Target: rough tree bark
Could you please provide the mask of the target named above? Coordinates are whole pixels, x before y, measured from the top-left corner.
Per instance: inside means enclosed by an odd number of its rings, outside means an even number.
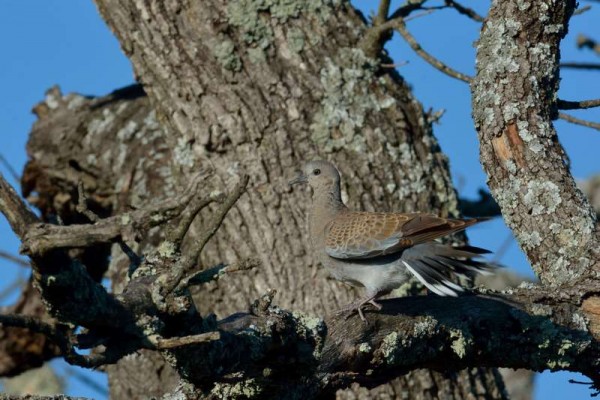
[[[265,272],[220,283],[210,295],[201,299],[200,309],[225,315],[245,307],[248,302],[270,287],[284,288],[277,297],[277,304],[320,316],[350,301],[349,291],[326,279],[306,250],[310,248],[306,235],[302,195],[288,194],[281,184],[287,174],[304,160],[325,155],[341,165],[351,205],[369,209],[430,210],[443,214],[456,214],[456,199],[450,181],[444,156],[440,153],[422,109],[396,75],[380,73],[376,61],[365,57],[356,47],[365,29],[365,22],[349,5],[334,1],[298,2],[164,2],[128,2],[98,1],[99,10],[116,35],[167,128],[166,140],[175,151],[175,163],[180,164],[183,177],[198,164],[209,160],[224,169],[220,175],[227,181],[228,169],[239,165],[252,176],[251,188],[235,209],[240,210],[227,220],[204,258],[206,265],[251,255],[261,257]],[[418,394],[437,380],[421,372],[423,388],[413,388]],[[438,395],[445,397],[456,390],[450,384]]]
[[[23,179],[23,190],[47,221],[59,220],[68,225],[85,221],[78,209],[77,186],[82,181],[90,209],[102,217],[121,215],[102,236],[89,235],[84,249],[66,227],[39,225],[0,184],[3,211],[24,242],[24,251],[32,256],[37,283],[51,312],[100,332],[114,328],[110,316],[123,317],[123,345],[146,349],[127,356],[107,368],[113,398],[142,398],[172,393],[180,379],[172,366],[201,387],[210,374],[221,377],[214,364],[232,368],[242,350],[263,361],[269,346],[291,353],[295,363],[310,370],[312,363],[292,351],[297,340],[319,349],[319,371],[338,384],[297,381],[287,394],[314,394],[320,387],[341,388],[354,381],[371,387],[408,371],[402,378],[370,395],[416,398],[506,398],[501,379],[492,366],[582,370],[596,379],[599,345],[589,336],[598,332],[587,323],[590,313],[572,293],[591,293],[598,288],[595,281],[580,287],[566,287],[563,296],[549,297],[544,288],[515,290],[512,298],[525,304],[521,310],[487,299],[444,301],[423,298],[388,303],[389,313],[373,316],[377,330],[366,328],[355,320],[326,319],[330,340],[315,346],[323,322],[301,315],[291,316],[256,304],[252,315],[232,316],[218,325],[224,336],[213,345],[193,349],[187,357],[178,351],[157,353],[158,343],[139,341],[150,336],[138,321],[128,321],[127,310],[154,309],[144,299],[144,276],[128,284],[127,274],[132,262],[116,244],[111,248],[103,243],[124,239],[138,254],[162,256],[143,261],[144,268],[159,261],[177,268],[176,254],[164,247],[166,231],[159,226],[136,238],[137,230],[121,228],[135,223],[135,213],[154,199],[177,199],[201,167],[213,164],[215,173],[204,186],[206,194],[233,186],[242,172],[250,175],[250,184],[201,255],[201,268],[257,256],[262,267],[217,280],[197,292],[195,300],[205,326],[212,326],[210,312],[224,317],[246,308],[270,288],[280,289],[274,302],[282,308],[323,317],[355,296],[338,283],[327,279],[311,257],[305,226],[305,193],[290,192],[285,185],[289,173],[304,160],[320,156],[339,164],[351,208],[430,211],[446,216],[458,214],[456,197],[448,173],[447,162],[432,134],[430,121],[399,75],[382,67],[371,49],[381,49],[379,37],[366,48],[362,39],[370,36],[364,18],[345,2],[333,0],[297,1],[190,1],[96,0],[101,14],[116,34],[148,96],[137,85],[99,99],[62,94],[54,88],[35,110],[39,118],[28,142],[29,161]],[[82,261],[65,266],[65,275],[78,279],[86,290],[78,297],[66,290],[54,290],[47,271],[75,258]],[[77,314],[77,307],[56,310],[57,298],[73,305],[76,299],[96,299],[107,302],[105,320]],[[181,252],[194,248],[216,209],[204,209],[186,237]],[[211,396],[255,395],[261,392],[248,381],[229,385],[222,381]],[[82,263],[96,281],[106,272],[123,303],[115,306],[81,270]],[[274,320],[295,340],[282,344],[265,334]],[[558,24],[566,24],[570,11],[540,0]],[[259,346],[239,335],[239,327],[255,330],[262,341]],[[297,325],[317,331],[305,337],[285,330]],[[346,398],[365,396],[366,388],[337,393]],[[526,196],[521,201],[559,208],[557,203],[546,204],[542,192],[540,201]],[[491,18],[480,42],[485,43],[495,24]],[[450,368],[458,373],[441,373],[416,368]],[[474,83],[475,119],[480,123],[478,97]],[[506,342],[526,352],[501,352]],[[536,271],[543,275],[548,261],[555,259],[542,259]],[[560,37],[551,31],[548,46],[556,46]],[[53,231],[63,244],[46,238]],[[226,346],[240,339],[236,350]],[[358,47],[370,49],[368,58]],[[507,11],[494,9],[492,17]],[[41,331],[56,333],[39,324]],[[372,367],[380,376],[371,377]]]
[[[154,133],[168,148],[159,169],[153,164],[158,157],[139,147],[139,141],[123,142],[135,137],[154,139],[143,131],[149,129],[124,105],[118,116],[107,105],[98,117],[85,116],[76,127],[78,144],[51,146],[34,138],[54,136],[38,124],[32,135],[30,154],[44,154],[32,159],[32,166],[54,151],[40,153],[39,149],[55,149],[63,161],[40,164],[40,172],[76,166],[102,179],[102,190],[94,190],[96,182],[84,183],[101,198],[112,199],[104,193],[123,192],[125,197],[102,205],[114,212],[129,203],[140,206],[135,200],[171,195],[200,164],[213,161],[225,183],[236,169],[246,170],[252,177],[249,191],[230,214],[203,257],[204,266],[251,256],[260,256],[264,268],[248,276],[232,277],[213,286],[208,297],[204,291],[199,306],[203,313],[214,312],[222,316],[247,307],[247,303],[271,287],[282,288],[275,303],[321,316],[346,303],[355,295],[338,283],[326,279],[309,253],[304,218],[305,194],[290,193],[281,182],[303,161],[317,156],[332,158],[342,169],[351,206],[368,209],[428,210],[445,215],[457,215],[457,203],[448,173],[446,159],[437,146],[425,114],[399,76],[379,69],[377,61],[365,57],[356,47],[366,29],[365,21],[348,5],[336,1],[286,2],[124,2],[98,1],[99,10],[118,37],[166,130]],[[498,386],[494,374],[465,371],[448,380],[433,371],[411,373],[391,391],[398,395],[408,387],[414,394],[434,391],[434,396],[461,398],[482,388]],[[148,365],[129,358],[110,370],[111,393],[115,398],[159,393],[173,387],[149,376],[164,370],[153,357]],[[119,255],[110,269],[116,289],[127,262]],[[62,184],[72,194],[78,175]],[[156,382],[156,390],[139,386],[139,382]],[[81,142],[91,141],[81,152]],[[112,132],[104,128],[103,124],[114,126]]]

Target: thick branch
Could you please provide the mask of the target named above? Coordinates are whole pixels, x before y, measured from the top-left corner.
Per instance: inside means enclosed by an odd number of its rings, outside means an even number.
[[[547,370],[569,370],[584,373],[599,384],[600,345],[586,330],[585,324],[578,323],[576,306],[556,299],[550,301],[544,289],[517,290],[510,298],[525,302],[522,309],[513,306],[505,299],[474,296],[447,299],[435,296],[424,296],[383,301],[382,312],[368,312],[369,326],[355,317],[348,320],[335,317],[323,321],[271,307],[258,315],[236,314],[220,322],[221,338],[178,350],[193,354],[192,358],[205,360],[206,364],[199,366],[188,361],[179,364],[180,373],[199,386],[212,385],[223,380],[225,375],[243,371],[244,379],[255,378],[261,390],[272,390],[279,378],[263,376],[264,367],[276,371],[282,362],[288,366],[287,380],[299,379],[317,386],[320,391],[332,391],[356,381],[371,387],[411,370],[425,368],[448,371],[485,366]],[[223,368],[217,375],[211,365],[218,365]],[[252,351],[252,362],[242,355]],[[230,348],[229,352],[216,351],[222,348]]]
[[[525,10],[517,0],[494,2],[484,27],[477,48],[477,75],[472,84],[473,114],[480,140],[481,160],[488,177],[491,191],[502,211],[503,216],[542,282],[550,286],[591,278],[600,263],[599,242],[595,213],[578,188],[565,162],[565,152],[558,140],[552,121],[557,115],[553,105],[559,81],[558,76],[559,44],[566,31],[567,24],[575,5],[575,1],[555,2],[547,0],[533,0]],[[548,23],[558,28],[547,30]],[[512,15],[511,21],[506,20],[505,15]]]
[[[131,236],[137,231],[145,231],[152,227],[157,226],[180,215],[182,211],[197,191],[201,181],[206,178],[205,173],[200,173],[193,180],[184,194],[163,201],[135,211],[99,220],[93,224],[89,224],[62,226],[47,224],[38,224],[23,232],[22,238],[23,242],[21,251],[28,254],[42,254],[53,249],[91,246],[95,244],[111,242],[123,237]]]

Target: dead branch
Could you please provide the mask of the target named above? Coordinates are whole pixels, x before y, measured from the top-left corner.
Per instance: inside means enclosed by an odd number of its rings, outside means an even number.
[[[394,27],[406,41],[413,50],[430,65],[451,77],[470,84],[472,78],[453,69],[425,51],[418,43],[414,37],[409,33],[403,20],[401,18],[393,21],[390,21]]]
[[[165,350],[185,346],[202,343],[208,343],[206,342],[216,341],[220,339],[220,333],[217,331],[213,332],[209,332],[196,335],[192,335],[188,336],[163,339],[160,339],[157,341],[156,348],[160,350]]]
[[[484,21],[484,17],[480,15],[472,9],[462,5],[459,3],[453,0],[445,0],[445,4],[453,8],[458,12],[461,14],[465,15],[473,20],[477,22],[482,22]]]
[[[4,154],[0,153],[0,163],[4,165],[10,175],[14,180],[16,182],[20,182],[20,177],[19,175],[14,168],[3,155]]]
[[[162,286],[161,291],[167,294],[171,293],[176,288],[182,288],[180,284],[185,276],[192,272],[193,267],[195,266],[199,255],[202,251],[207,243],[217,231],[226,215],[245,190],[249,179],[249,175],[242,175],[239,179],[238,183],[232,191],[228,195],[225,200],[213,214],[211,219],[207,222],[199,238],[194,243],[178,265],[169,271],[169,277],[165,284]]]
[[[587,100],[581,101],[567,101],[559,99],[557,104],[559,109],[566,110],[580,109],[584,109],[596,107],[600,106],[600,99]]]
[[[89,224],[62,226],[46,224],[38,224],[21,233],[23,243],[21,251],[27,254],[43,254],[53,249],[91,246],[98,243],[107,243],[119,240],[121,238],[131,236],[133,232],[143,232],[152,227],[160,225],[178,216],[196,193],[199,185],[206,177],[206,172],[202,172],[195,177],[186,192],[179,196],[156,203],[142,209],[100,220],[93,224]]]
[[[21,258],[19,257],[4,251],[0,250],[0,258],[3,258],[16,264],[22,267],[30,267],[29,263]]]
[[[596,63],[590,63],[568,62],[564,62],[560,64],[561,69],[562,68],[578,69],[589,70],[600,70],[600,64]]]
[[[30,226],[39,221],[37,217],[29,209],[20,198],[16,192],[8,183],[4,178],[2,174],[0,174],[0,212],[5,215],[13,231],[20,237],[24,236]]]
[[[559,113],[559,118],[572,123],[590,128],[598,130],[600,130],[600,123],[593,122],[580,119],[564,113]]]
[[[206,283],[217,280],[226,275],[231,273],[250,270],[259,266],[261,263],[259,259],[249,258],[229,265],[221,264],[216,266],[191,275],[186,278],[182,281],[182,286],[187,287]]]

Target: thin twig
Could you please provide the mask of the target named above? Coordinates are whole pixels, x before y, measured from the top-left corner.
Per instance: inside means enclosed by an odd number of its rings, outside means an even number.
[[[418,44],[416,40],[407,30],[403,20],[399,19],[393,22],[395,28],[407,42],[413,50],[427,62],[434,67],[449,76],[467,83],[471,82],[472,78],[449,67],[422,49],[422,47]]]
[[[86,216],[91,222],[96,222],[100,220],[99,216],[88,208],[87,203],[87,198],[84,191],[83,182],[79,181],[77,186],[78,190],[78,203],[76,207],[76,211]]]
[[[172,292],[175,288],[180,288],[183,278],[191,272],[196,264],[197,259],[207,243],[213,236],[220,226],[228,212],[233,206],[245,191],[249,179],[249,175],[241,175],[240,180],[231,193],[228,194],[225,200],[213,214],[211,220],[209,220],[200,236],[193,244],[178,266],[171,271],[171,275],[162,288],[162,292],[168,294]]]
[[[499,264],[512,244],[513,244],[514,238],[512,232],[513,231],[509,231],[505,238],[502,242],[499,247],[495,252],[494,256],[491,262],[492,263],[494,263]]]
[[[407,17],[409,15],[414,11],[422,8],[422,5],[428,0],[421,0],[417,1],[413,1],[407,2],[400,7],[394,12],[389,16],[388,21],[397,20],[395,19]]]
[[[483,22],[484,21],[484,17],[480,15],[472,9],[464,6],[457,2],[453,0],[445,0],[445,3],[449,6],[455,9],[459,13],[467,16],[475,21],[479,22]]]
[[[241,175],[238,183],[227,197],[218,210],[213,215],[212,219],[207,224],[206,228],[190,249],[191,258],[188,267],[192,267],[195,261],[204,248],[206,244],[213,236],[216,233],[225,217],[229,211],[245,191],[247,185],[249,180],[249,175]]]
[[[561,63],[560,66],[562,68],[578,69],[591,70],[600,70],[600,63],[585,63],[571,62],[567,62],[565,63]]]
[[[206,197],[197,197],[191,200],[185,212],[182,216],[179,221],[167,235],[167,238],[171,241],[178,247],[189,229],[191,224],[199,212],[213,202],[221,202],[226,198],[223,192],[215,192]]]
[[[9,173],[15,181],[15,182],[20,183],[20,176],[4,156],[0,153],[0,161],[5,167]]]
[[[181,337],[167,338],[162,338],[157,340],[156,347],[159,350],[171,349],[187,345],[204,343],[219,340],[220,338],[220,333],[216,331],[199,334]]]
[[[573,16],[580,15],[592,9],[591,5],[588,5],[583,7],[579,9],[578,9],[573,12]]]
[[[4,251],[0,250],[0,258],[3,258],[8,260],[22,267],[30,267],[30,263],[26,261],[21,258]]]
[[[600,123],[593,122],[580,119],[567,114],[561,113],[559,113],[559,118],[572,123],[587,127],[598,130],[600,130]]]
[[[236,272],[250,270],[261,265],[261,260],[254,258],[248,258],[232,264],[231,265],[221,264],[211,268],[193,274],[182,281],[182,286],[188,287],[192,285],[196,285],[213,281],[220,279],[224,275]]]
[[[436,8],[430,8],[428,9],[423,11],[419,13],[411,15],[405,18],[404,19],[405,22],[420,18],[431,14],[436,10],[438,9]]]
[[[557,104],[559,109],[565,110],[580,109],[584,109],[596,107],[600,106],[600,99],[589,100],[581,101],[567,101],[559,99]]]
[[[395,64],[384,63],[380,64],[380,67],[383,68],[393,68],[393,69],[405,66],[409,64],[409,62],[407,61],[402,61],[404,62],[393,63]]]

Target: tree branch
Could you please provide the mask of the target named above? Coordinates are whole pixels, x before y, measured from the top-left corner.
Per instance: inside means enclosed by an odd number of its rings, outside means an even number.
[[[20,180],[20,176],[19,175],[13,167],[3,155],[4,154],[0,153],[0,163],[3,164],[8,171],[9,175],[17,182],[21,181]]]
[[[560,64],[561,69],[562,68],[581,69],[596,70],[600,70],[600,64],[596,63],[588,63],[568,62],[564,62]]]
[[[464,6],[457,2],[453,0],[445,0],[445,4],[453,8],[461,14],[465,15],[477,22],[482,22],[484,21],[484,17],[480,15],[472,9]]]
[[[402,19],[398,19],[392,22],[394,27],[406,41],[413,50],[430,65],[451,77],[470,84],[472,78],[449,67],[433,56],[428,53],[421,47],[413,36],[409,33],[403,20]]]
[[[589,100],[581,101],[567,101],[559,99],[557,103],[559,109],[565,110],[580,109],[584,109],[596,107],[600,106],[600,99]]]
[[[22,267],[30,267],[29,263],[21,258],[4,251],[0,250],[0,258],[3,258],[12,262]]]
[[[593,122],[580,119],[564,113],[559,113],[559,118],[572,123],[590,128],[598,130],[600,130],[600,123]]]
[[[19,237],[23,237],[31,225],[39,221],[33,212],[29,209],[21,199],[16,192],[4,178],[2,174],[0,174],[0,212],[5,215],[12,229]]]
[[[206,172],[201,172],[192,181],[189,188],[182,195],[153,204],[141,209],[100,220],[93,224],[72,225],[62,226],[47,224],[39,224],[21,233],[23,243],[21,251],[27,254],[43,254],[53,249],[63,248],[84,247],[99,243],[106,243],[118,240],[124,237],[132,236],[135,231],[145,231],[152,227],[157,226],[178,216],[196,193],[200,184],[206,177]]]
[[[379,6],[378,8],[378,12],[373,22],[373,25],[380,25],[386,22],[389,12],[391,0],[380,0]]]
[[[277,383],[261,373],[265,367],[276,371],[281,362],[288,365],[288,379],[300,379],[318,386],[320,391],[334,391],[355,382],[372,387],[411,370],[424,367],[442,371],[449,371],[478,366],[558,370],[565,369],[585,374],[599,384],[600,345],[582,325],[574,323],[575,318],[561,307],[572,310],[574,305],[566,303],[551,303],[547,297],[544,305],[533,300],[548,296],[543,288],[537,289],[517,290],[505,299],[479,296],[468,296],[448,299],[435,296],[424,296],[383,301],[383,311],[367,313],[370,323],[367,327],[356,316],[347,320],[335,317],[323,321],[298,314],[293,314],[272,306],[257,315],[240,313],[218,322],[221,339],[176,350],[188,353],[188,358],[206,360],[207,366],[183,361],[179,366],[179,372],[198,386],[223,384],[225,377],[244,371],[243,379],[255,378],[260,389],[270,392]],[[507,303],[508,298],[529,301],[522,310]],[[253,355],[252,363],[242,355],[251,351]],[[224,368],[219,374],[209,365],[218,365]],[[272,352],[280,354],[279,358],[269,357]],[[222,348],[229,348],[229,352],[214,351]],[[248,340],[248,328],[252,331],[252,339]],[[322,378],[315,380],[315,373]]]
[[[249,175],[241,175],[239,181],[235,187],[229,194],[217,210],[212,214],[212,218],[207,223],[200,236],[186,253],[181,262],[169,271],[169,276],[166,282],[161,282],[161,286],[160,291],[167,295],[174,290],[183,288],[181,284],[185,276],[191,273],[197,262],[198,257],[207,243],[217,231],[226,215],[233,206],[245,191],[249,179]]]

